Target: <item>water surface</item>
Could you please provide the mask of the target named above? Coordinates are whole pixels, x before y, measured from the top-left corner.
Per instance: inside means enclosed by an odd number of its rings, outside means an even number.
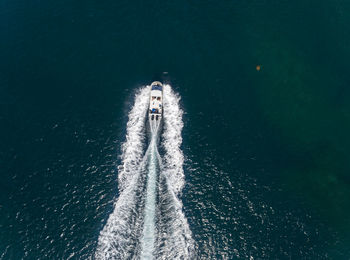
[[[1,186],[0,199],[0,254],[2,259],[88,258],[93,256],[97,247],[99,234],[113,210],[113,204],[119,196],[117,167],[121,162],[121,144],[125,141],[127,116],[133,104],[136,89],[151,82],[154,76],[166,71],[170,73],[166,78],[181,97],[184,120],[182,151],[185,157],[184,171],[186,182],[181,197],[199,258],[277,258],[348,259],[350,254],[349,138],[350,116],[348,61],[350,57],[349,4],[344,0],[326,1],[201,1],[153,2],[133,1],[44,1],[3,0],[0,4],[0,139]]]

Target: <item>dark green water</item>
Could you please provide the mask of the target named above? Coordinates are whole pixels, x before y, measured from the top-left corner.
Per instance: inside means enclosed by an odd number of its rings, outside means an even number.
[[[121,143],[125,140],[127,114],[132,105],[135,91],[141,85],[149,84],[155,75],[165,71],[169,72],[167,79],[182,98],[182,107],[184,111],[183,150],[186,160],[185,166],[186,184],[182,196],[184,211],[196,242],[198,259],[227,259],[241,258],[268,259],[348,259],[350,255],[350,137],[350,76],[347,62],[350,58],[350,3],[344,0],[298,1],[156,1],[152,3],[139,1],[44,1],[2,0],[0,4],[0,142],[0,259],[84,259],[94,256],[99,234],[113,208],[113,203],[118,195],[117,176]]]

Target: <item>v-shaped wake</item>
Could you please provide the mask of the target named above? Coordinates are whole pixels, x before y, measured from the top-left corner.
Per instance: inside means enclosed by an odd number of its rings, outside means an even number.
[[[139,91],[135,97],[135,103],[129,114],[126,140],[122,147],[122,163],[118,170],[119,189],[120,194],[114,205],[114,210],[110,215],[106,224],[100,234],[95,256],[98,259],[194,259],[194,244],[187,221],[182,210],[182,202],[178,197],[184,184],[183,155],[180,146],[182,142],[181,132],[183,127],[182,116],[182,111],[179,106],[179,96],[174,93],[169,85],[164,85],[164,99],[163,132],[159,123],[153,123],[146,118],[149,103],[150,87],[146,86]],[[150,142],[146,148],[146,124],[150,123]],[[162,157],[158,151],[158,146],[162,147]]]

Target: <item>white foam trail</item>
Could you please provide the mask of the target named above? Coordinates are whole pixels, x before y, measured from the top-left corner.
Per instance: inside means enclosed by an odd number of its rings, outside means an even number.
[[[153,259],[154,248],[156,233],[155,221],[156,203],[157,172],[158,160],[158,155],[156,140],[158,132],[158,122],[151,121],[150,125],[152,137],[149,147],[150,147],[149,159],[148,176],[146,194],[146,198],[144,214],[144,222],[143,233],[141,241],[141,259]],[[157,124],[153,124],[156,127],[151,127],[153,122]]]
[[[129,185],[132,178],[138,172],[138,168],[140,163],[144,156],[145,133],[146,111],[149,105],[150,85],[139,90],[135,97],[135,103],[133,107],[128,116],[129,120],[127,124],[127,133],[126,140],[122,146],[122,165],[118,169],[119,190],[122,191],[125,187]]]
[[[149,102],[150,87],[143,87],[136,96],[134,106],[130,112],[127,127],[127,138],[122,147],[122,164],[119,168],[118,176],[120,195],[114,206],[114,210],[100,234],[95,258],[102,259],[195,259],[194,250],[194,245],[188,223],[182,210],[183,206],[179,197],[184,184],[184,175],[183,166],[184,158],[180,148],[182,141],[181,133],[183,126],[182,117],[183,113],[179,105],[179,96],[173,92],[169,85],[164,85],[164,113],[163,117],[164,127],[161,144],[164,150],[163,160],[158,152],[156,142],[156,134],[153,138],[145,154],[144,155],[146,113]],[[157,188],[158,187],[159,201],[157,204]],[[159,181],[157,182],[158,174],[160,168]]]
[[[182,190],[184,183],[184,174],[183,167],[184,157],[180,147],[182,143],[182,138],[181,134],[183,126],[182,116],[183,112],[180,107],[179,103],[180,99],[179,95],[175,94],[171,89],[170,85],[165,85],[163,89],[164,103],[164,123],[163,142],[162,144],[166,152],[163,163],[164,163],[164,173],[173,191],[177,194]]]
[[[120,196],[115,203],[114,210],[100,234],[97,249],[95,255],[95,259],[126,259],[132,257],[135,253],[137,241],[140,235],[140,221],[138,209],[141,207],[142,201],[141,196],[137,196],[138,191],[142,190],[143,180],[144,175],[142,173],[146,163],[145,159],[149,153],[149,149],[143,157],[145,135],[145,130],[146,112],[149,102],[150,87],[144,87],[138,91],[135,97],[135,103],[129,114],[129,120],[127,124],[127,133],[126,140],[122,146],[122,165],[118,168],[119,172],[118,176]]]
[[[182,189],[184,185],[184,174],[183,167],[184,157],[180,148],[182,141],[181,133],[183,126],[182,116],[183,112],[179,106],[180,97],[174,93],[169,85],[165,85],[163,90],[164,102],[164,131],[162,137],[162,145],[165,151],[161,175],[160,176],[160,188],[159,192],[160,200],[159,202],[160,208],[158,215],[159,221],[158,250],[157,254],[160,259],[195,259],[194,246],[194,242],[192,238],[188,223],[182,210],[183,205],[179,198]]]

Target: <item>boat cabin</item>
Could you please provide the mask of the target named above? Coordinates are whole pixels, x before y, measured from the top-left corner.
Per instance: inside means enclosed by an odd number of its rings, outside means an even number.
[[[162,101],[163,103],[162,96],[162,84],[159,82],[153,82],[151,86],[150,102],[149,111],[150,114],[158,114],[158,115],[162,114]]]

